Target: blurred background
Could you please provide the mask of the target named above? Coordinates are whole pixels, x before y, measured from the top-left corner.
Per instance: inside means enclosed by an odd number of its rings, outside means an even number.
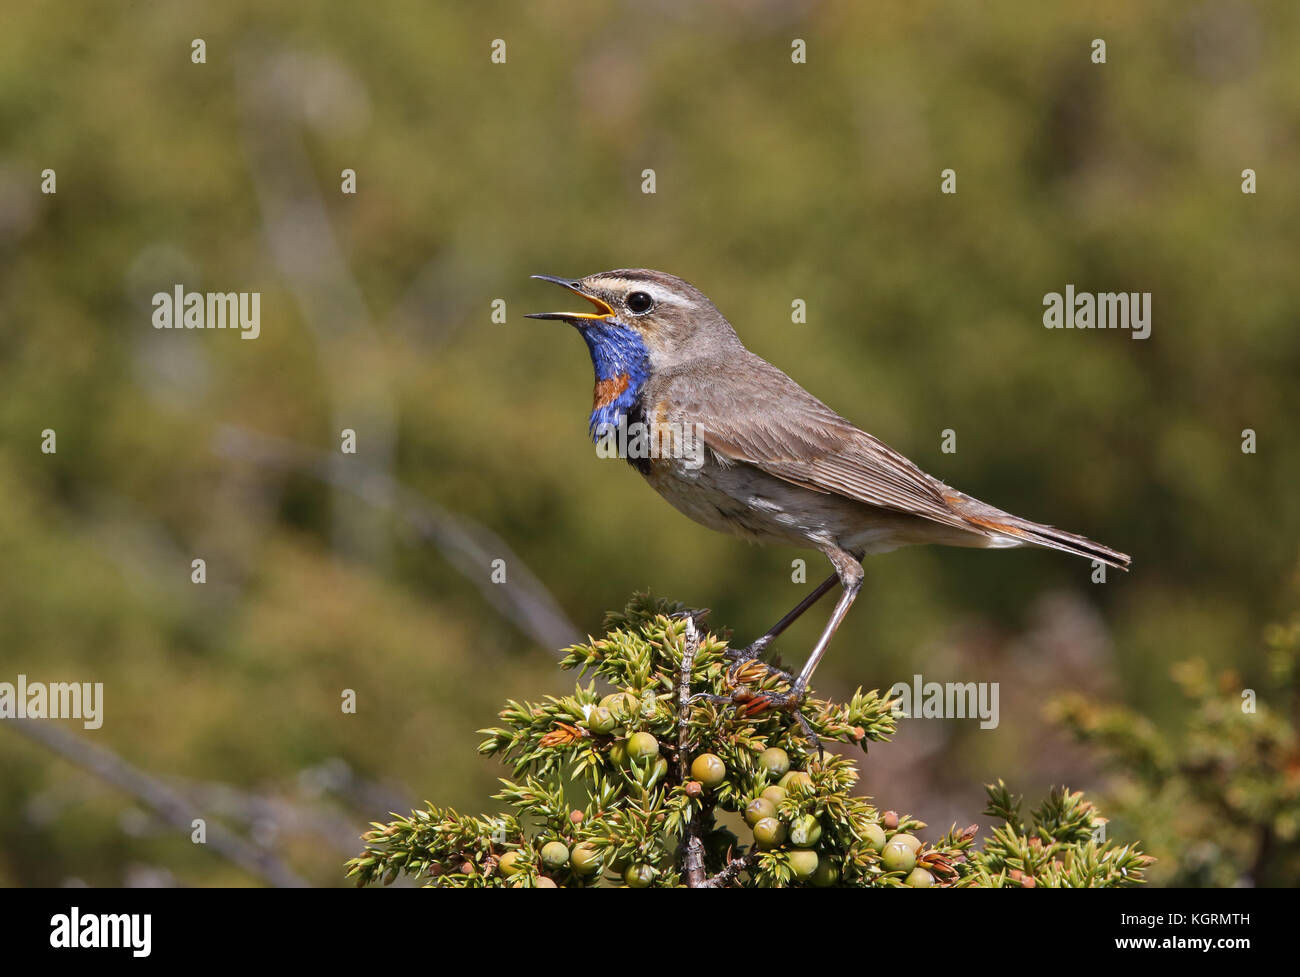
[[[572,690],[556,654],[639,588],[713,610],[711,622],[749,641],[826,574],[819,553],[751,546],[689,523],[621,462],[597,459],[587,433],[592,367],[575,331],[522,315],[559,308],[564,296],[527,276],[646,266],[679,274],[707,292],[750,346],[838,410],[954,486],[1018,514],[1082,533],[1133,555],[1133,571],[1094,584],[1088,563],[1048,551],[905,550],[867,561],[867,584],[817,677],[824,696],[924,679],[1000,683],[1001,725],[915,720],[863,761],[864,791],[941,829],[977,820],[990,779],[1035,796],[1054,783],[1105,790],[1104,771],[1042,715],[1049,698],[1068,689],[1129,706],[1164,730],[1186,718],[1169,666],[1191,657],[1259,679],[1265,623],[1285,614],[1300,535],[1298,255],[1300,144],[1300,8],[1289,2],[912,3],[895,9],[847,2],[326,3],[138,2],[9,5],[0,50],[0,680],[104,682],[103,728],[68,722],[0,726],[0,885],[339,885],[365,823],[422,802],[488,811],[501,768],[474,750],[503,700]],[[1080,290],[1152,292],[1152,337],[1043,329],[1043,296],[1070,283]],[[151,297],[180,283],[190,290],[261,292],[261,336],[151,328]],[[792,629],[778,649],[799,662],[825,620],[829,602]],[[189,843],[192,811],[209,817],[209,846]],[[943,169],[957,171],[957,195],[938,192]],[[1106,40],[1107,64],[1090,63],[1093,38]],[[1241,193],[1244,168],[1258,172],[1258,194]],[[356,431],[357,454],[340,453],[341,430]],[[791,582],[795,558],[808,560],[807,585]],[[42,430],[57,431],[57,454],[41,453]],[[44,169],[57,171],[57,194],[40,193]],[[340,192],[343,169],[356,170],[356,195]],[[356,714],[340,711],[341,690],[356,690]],[[807,42],[807,64],[791,63],[793,39]],[[191,583],[193,559],[206,560],[207,583]]]

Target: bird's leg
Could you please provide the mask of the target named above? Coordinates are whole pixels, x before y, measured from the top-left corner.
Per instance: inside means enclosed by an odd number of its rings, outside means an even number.
[[[832,574],[763,635],[746,647],[738,649],[728,648],[724,655],[735,662],[729,674],[734,680],[747,663],[752,662],[761,657],[773,641],[810,608],[835,585],[839,578],[837,574]],[[792,687],[796,680],[795,676],[771,664],[759,663],[760,667],[769,675],[783,681]]]
[[[831,618],[799,675],[793,692],[801,697],[806,691],[812,675],[825,653],[830,642],[857,596],[863,583],[864,575],[860,562],[845,552],[844,557],[848,567],[840,573],[844,591],[832,614]]]
[[[838,573],[833,573],[779,621],[763,635],[746,647],[738,649],[728,648],[725,654],[729,658],[742,662],[749,661],[761,656],[771,643],[841,580]]]
[[[806,695],[810,678],[824,655],[829,644],[861,588],[864,575],[860,562],[854,555],[836,547],[830,547],[825,551],[835,567],[837,577],[843,585],[843,592],[826,626],[799,675],[787,693],[762,693],[770,707],[797,710]],[[800,714],[801,725],[807,730],[807,723]]]

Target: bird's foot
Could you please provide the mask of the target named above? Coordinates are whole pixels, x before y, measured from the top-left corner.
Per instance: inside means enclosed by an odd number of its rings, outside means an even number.
[[[764,696],[788,695],[761,687],[765,683],[782,682],[791,687],[795,684],[795,676],[775,666],[752,659],[734,662],[727,671],[726,684],[733,692],[725,695],[698,693],[691,696],[688,701],[692,703],[704,701],[720,704],[740,704],[756,700]]]
[[[685,608],[685,609],[673,612],[667,616],[671,619],[679,620],[688,618],[692,620],[698,628],[702,628],[703,623],[712,611],[708,608]]]
[[[764,636],[757,639],[749,645],[742,648],[736,648],[728,647],[724,653],[726,658],[741,663],[755,660],[762,656],[771,643],[771,638]]]
[[[789,684],[789,690],[784,692],[772,690],[757,690],[745,685],[738,686],[730,697],[730,701],[746,716],[756,715],[769,709],[788,713],[793,716],[809,744],[817,753],[819,758],[824,756],[824,749],[819,738],[802,712],[802,706],[807,696],[807,689],[787,673],[757,662],[733,666],[732,673],[755,669],[763,669],[782,678]]]
[[[766,651],[771,643],[771,637],[763,636],[744,648],[726,648],[723,655],[734,663],[728,673],[728,684],[733,685],[754,684],[768,677],[775,678],[793,687],[795,680],[794,676],[773,664],[762,663],[758,660]]]
[[[732,704],[734,700],[733,696],[727,695],[720,695],[709,693],[696,693],[687,700],[688,704],[695,704],[701,702],[708,702],[714,704]]]
[[[820,757],[824,756],[824,749],[819,738],[804,715],[801,708],[807,696],[807,687],[791,674],[775,666],[757,660],[769,643],[760,639],[746,649],[727,650],[726,655],[735,661],[727,671],[727,684],[733,691],[728,695],[699,693],[690,697],[690,703],[706,701],[715,704],[729,704],[748,717],[770,709],[789,713],[795,719],[809,745]],[[762,687],[773,679],[787,686],[786,691]]]

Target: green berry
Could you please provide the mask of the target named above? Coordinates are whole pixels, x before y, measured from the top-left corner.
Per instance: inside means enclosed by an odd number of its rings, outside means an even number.
[[[878,825],[873,823],[868,825],[863,832],[863,836],[873,850],[877,852],[882,852],[887,842],[886,836],[884,830]]]
[[[724,781],[727,773],[727,767],[720,757],[711,753],[705,753],[696,757],[693,761],[690,769],[692,777],[701,782],[707,789],[714,789]]]
[[[659,755],[659,744],[657,740],[652,734],[645,732],[639,732],[631,735],[627,741],[627,754],[630,762],[641,762]]]
[[[763,751],[758,758],[759,766],[766,771],[769,777],[775,779],[783,776],[790,770],[790,758],[784,749],[773,747]]]
[[[778,846],[786,840],[786,828],[784,824],[774,817],[767,817],[759,820],[753,826],[753,832],[756,843],[762,847],[768,848]]]
[[[811,879],[812,883],[818,887],[829,887],[835,885],[839,880],[839,870],[834,864],[824,859],[819,864]]]
[[[752,827],[760,820],[767,818],[776,818],[777,814],[776,805],[764,797],[759,797],[750,802],[745,808],[744,815],[746,822]]]
[[[891,841],[885,848],[881,856],[883,864],[887,871],[909,873],[916,865],[916,859],[915,852],[907,845],[901,842]]]
[[[552,879],[545,876],[542,876],[537,879],[535,888],[558,888],[557,883]]]
[[[608,707],[598,706],[591,710],[587,717],[586,724],[589,730],[599,735],[608,734],[616,728],[617,723],[613,713]]]
[[[726,767],[723,761],[713,753],[705,753],[695,758],[690,768],[692,777],[701,783],[708,789],[714,789],[722,783],[726,774]]]
[[[788,793],[784,787],[774,785],[768,787],[761,792],[761,797],[768,800],[774,805],[778,805],[787,797]]]
[[[794,791],[796,787],[811,790],[812,784],[811,777],[807,773],[800,771],[790,771],[781,777],[778,783],[780,787],[784,788],[788,791]]]
[[[915,853],[921,848],[923,843],[913,835],[904,833],[893,835],[891,842],[895,842],[905,844]]]
[[[524,871],[525,865],[522,854],[518,851],[511,850],[502,855],[498,863],[497,869],[502,876],[509,877]]]
[[[813,877],[819,865],[819,859],[816,851],[806,850],[794,850],[789,853],[790,866],[796,879],[807,880]]]
[[[570,856],[569,850],[563,842],[557,841],[552,841],[543,846],[541,853],[541,860],[547,868],[554,871],[561,869],[569,862]]]
[[[924,868],[918,866],[911,871],[906,880],[906,884],[912,887],[921,888],[931,887],[934,883],[934,877],[931,872]]]
[[[600,700],[599,706],[609,709],[617,721],[625,721],[635,717],[637,710],[637,700],[631,695],[625,692],[617,692],[606,696]]]
[[[611,744],[609,752],[609,758],[611,762],[620,767],[627,767],[628,760],[627,739],[617,740]]]
[[[645,888],[651,885],[656,874],[655,869],[649,865],[630,865],[623,874],[625,883],[632,888]]]
[[[795,820],[790,829],[790,838],[791,844],[798,848],[812,848],[816,846],[822,837],[822,828],[820,823],[814,815],[809,814]]]
[[[575,873],[581,876],[589,876],[599,872],[601,859],[597,848],[592,844],[585,842],[581,842],[574,847],[570,855],[569,862],[570,866]]]

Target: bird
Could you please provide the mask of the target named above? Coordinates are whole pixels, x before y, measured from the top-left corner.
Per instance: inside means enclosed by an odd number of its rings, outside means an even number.
[[[775,366],[747,349],[728,320],[699,289],[677,276],[649,269],[618,269],[577,278],[537,275],[531,277],[560,286],[591,304],[593,311],[532,313],[528,318],[563,321],[577,328],[589,350],[596,378],[589,429],[598,445],[618,436],[628,462],[676,509],[706,527],[756,541],[820,550],[834,571],[786,615],[751,644],[727,652],[738,665],[761,657],[772,642],[838,583],[840,597],[797,677],[767,666],[790,681],[787,692],[767,692],[756,698],[760,705],[794,711],[807,734],[813,735],[800,710],[812,676],[864,583],[863,558],[903,546],[928,543],[977,548],[1043,547],[1081,556],[1114,568],[1129,569],[1130,556],[1087,538],[1013,515],[954,489],[830,408]]]

